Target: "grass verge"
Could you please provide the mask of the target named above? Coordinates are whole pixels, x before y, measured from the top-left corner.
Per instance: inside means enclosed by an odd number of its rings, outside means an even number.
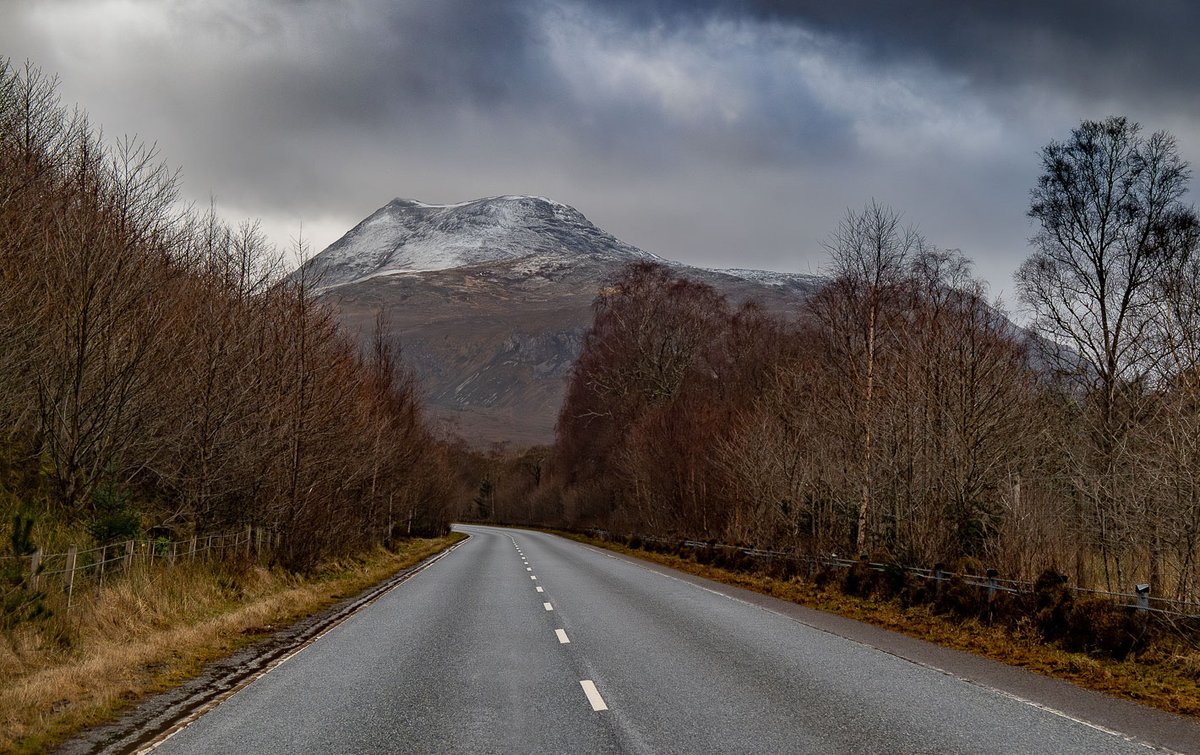
[[[138,571],[105,587],[96,597],[70,613],[0,636],[0,752],[44,752],[82,729],[108,721],[147,695],[168,689],[197,674],[204,665],[361,591],[465,538],[456,532],[447,537],[409,540],[392,551],[380,548],[360,556],[327,564],[308,578],[256,566],[213,564]]]
[[[681,571],[861,621],[918,638],[1067,681],[1083,687],[1183,715],[1200,716],[1200,651],[1183,638],[1170,647],[1155,647],[1123,661],[1095,658],[1083,653],[1068,652],[1043,642],[1035,631],[1011,631],[974,620],[959,621],[936,614],[926,605],[904,607],[897,601],[849,596],[834,587],[823,589],[805,579],[782,580],[758,574],[739,572],[704,564],[677,555],[652,552],[573,533],[551,530],[560,536],[674,568]]]

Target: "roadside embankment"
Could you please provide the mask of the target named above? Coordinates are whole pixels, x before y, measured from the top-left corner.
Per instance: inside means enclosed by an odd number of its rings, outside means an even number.
[[[206,664],[276,634],[279,630],[332,607],[453,545],[465,536],[454,532],[446,537],[408,540],[389,550],[378,548],[356,558],[327,563],[307,577],[254,565],[223,562],[140,570],[105,585],[93,600],[67,614],[21,626],[0,637],[0,751],[39,752],[52,748],[80,730],[111,720],[150,694],[169,689],[197,676]]]
[[[752,570],[737,570],[705,563],[670,552],[659,552],[576,533],[546,530],[568,538],[809,607],[837,614],[1045,675],[1067,680],[1081,687],[1136,701],[1173,713],[1200,716],[1200,649],[1190,634],[1164,627],[1153,644],[1120,660],[1082,652],[1071,652],[1046,639],[1032,622],[1018,622],[1015,627],[947,614],[931,604],[904,604],[900,599],[873,594],[847,594],[842,579],[809,580],[801,577],[780,578]]]

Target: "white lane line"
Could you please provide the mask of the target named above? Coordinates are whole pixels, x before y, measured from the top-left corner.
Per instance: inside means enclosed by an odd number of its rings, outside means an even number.
[[[544,592],[544,589],[540,586],[536,586],[536,591],[540,593]]]
[[[609,709],[592,680],[581,680],[580,683],[586,696],[594,711],[604,711]]]
[[[1136,737],[1075,716],[1039,702],[1025,698],[982,682],[958,674],[933,664],[907,657],[899,653],[876,646],[866,641],[844,636],[831,629],[815,625],[796,617],[788,615],[767,606],[762,605],[650,568],[631,559],[617,556],[598,548],[585,545],[583,547],[605,557],[611,558],[673,581],[702,590],[727,600],[766,612],[844,641],[886,654],[900,660],[941,674],[958,681],[996,694],[1000,696],[1034,708],[1054,716],[1073,722],[1151,750],[1162,750],[1157,746],[1141,740]]]
[[[564,629],[559,628],[555,630],[557,636],[560,644],[570,644],[570,641]]]
[[[526,567],[527,572],[528,571],[532,571],[532,568],[530,567]]]
[[[533,575],[530,575],[531,580],[537,580],[537,577]]]
[[[551,603],[549,602],[545,602],[544,601],[543,606],[546,611],[553,611],[553,607]]]

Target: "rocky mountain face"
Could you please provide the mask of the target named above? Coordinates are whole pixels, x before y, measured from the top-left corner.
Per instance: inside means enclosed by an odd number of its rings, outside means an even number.
[[[449,434],[458,434],[476,447],[504,441],[518,446],[550,442],[569,372],[591,320],[591,304],[598,290],[628,263],[645,259],[667,264],[687,276],[713,285],[735,302],[754,299],[770,310],[789,313],[816,284],[814,277],[743,270],[717,271],[691,267],[665,260],[627,244],[600,229],[571,207],[539,197],[505,196],[452,205],[432,205],[399,198],[385,205],[307,263],[303,273],[338,310],[343,324],[365,340],[371,336],[377,313],[383,311],[390,333],[401,343],[406,360],[416,369],[430,412]]]

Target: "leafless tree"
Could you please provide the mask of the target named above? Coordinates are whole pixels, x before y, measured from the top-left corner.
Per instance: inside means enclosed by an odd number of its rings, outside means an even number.
[[[903,225],[901,214],[872,200],[862,211],[848,211],[826,245],[831,258],[831,281],[811,300],[810,311],[822,325],[830,358],[844,370],[845,390],[841,397],[842,405],[854,418],[858,440],[859,491],[855,543],[860,552],[868,547],[873,488],[878,375],[881,359],[894,344],[895,324],[889,315],[895,309],[910,257],[922,249],[925,243],[915,229]]]
[[[1191,171],[1179,155],[1174,138],[1162,131],[1143,138],[1139,125],[1117,116],[1104,120],[1082,122],[1065,142],[1051,142],[1042,152],[1042,174],[1031,194],[1030,215],[1038,224],[1033,253],[1020,268],[1017,280],[1021,297],[1034,313],[1033,325],[1053,347],[1047,351],[1075,387],[1085,404],[1080,416],[1087,429],[1085,440],[1089,450],[1078,478],[1081,498],[1091,502],[1092,522],[1080,522],[1081,534],[1096,534],[1109,580],[1123,581],[1121,551],[1128,538],[1139,493],[1133,486],[1129,432],[1144,416],[1150,380],[1163,355],[1162,282],[1195,249],[1200,223],[1193,209],[1182,203]]]

